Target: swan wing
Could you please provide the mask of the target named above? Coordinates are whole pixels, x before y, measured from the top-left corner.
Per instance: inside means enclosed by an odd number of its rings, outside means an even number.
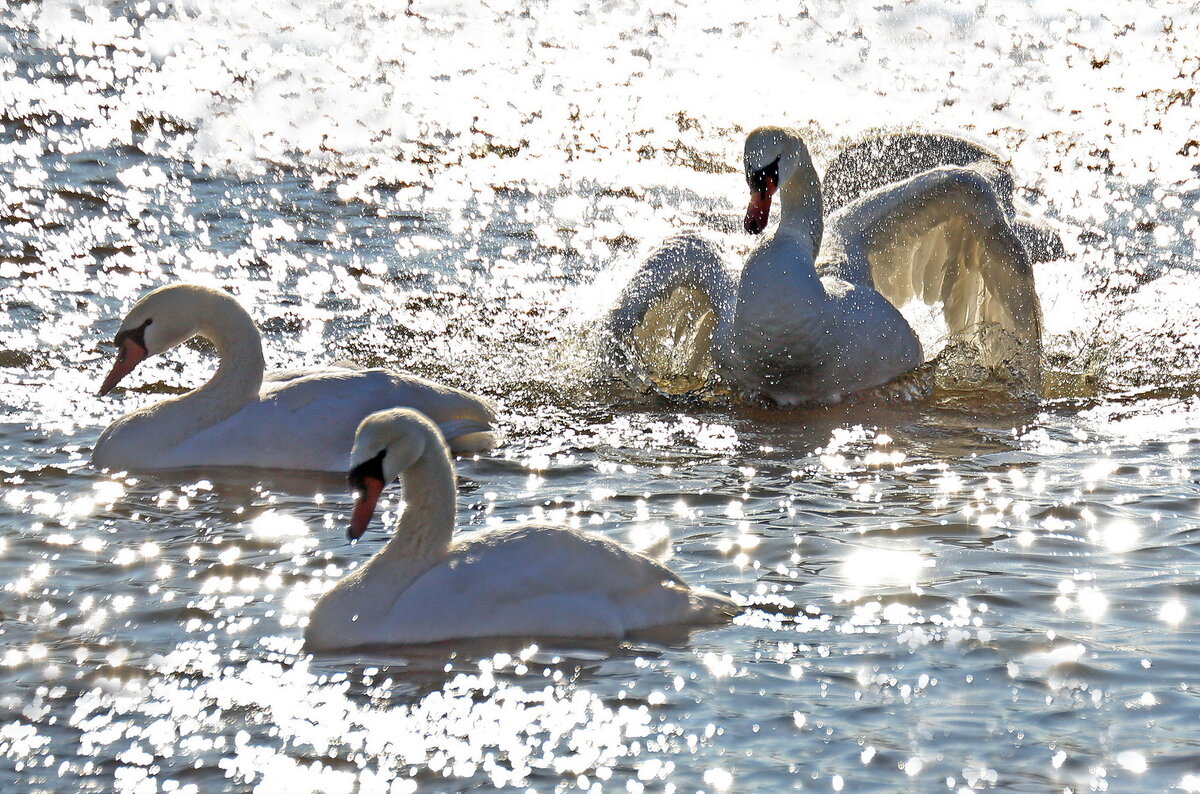
[[[315,373],[340,373],[344,371],[341,367],[335,366],[321,369],[303,368],[280,370],[271,370],[264,373],[263,378],[263,390],[274,388],[290,382],[302,379]]]
[[[288,369],[278,369],[264,372],[264,383],[269,384],[277,382],[279,383],[308,378],[312,376],[325,374],[340,375],[368,371],[372,371],[345,359],[339,359],[326,365]]]
[[[995,175],[984,162],[967,167],[947,166],[936,168],[866,194],[833,215],[830,220],[831,243],[818,266],[823,272],[838,276],[853,284],[871,286],[898,308],[916,300],[939,307],[951,337],[973,339],[989,367],[1005,362],[1019,366],[1023,377],[1039,383],[1041,319],[1030,256],[1016,233],[995,186]],[[1013,360],[1014,351],[1024,363]]]
[[[865,138],[839,151],[826,169],[822,182],[825,212],[832,213],[862,196],[893,183],[900,182],[940,166],[973,166],[988,178],[1018,237],[1034,262],[1052,261],[1065,255],[1065,250],[1058,231],[1050,222],[1038,216],[1026,202],[1014,196],[1015,176],[1009,164],[988,147],[965,138],[941,133],[899,133]]]
[[[669,238],[650,255],[632,275],[606,318],[604,331],[606,354],[617,372],[641,386],[669,394],[682,394],[699,389],[708,383],[713,369],[713,351],[732,312],[736,289],[716,245],[698,233],[686,232]]]
[[[822,195],[826,213],[832,213],[862,196],[893,183],[900,182],[931,169],[946,165],[967,166],[981,162],[986,163],[997,177],[996,186],[1004,201],[1011,201],[1012,177],[1008,166],[995,152],[983,145],[961,137],[939,133],[898,133],[867,137],[843,148],[831,160],[822,178]],[[1003,182],[1008,182],[1008,189],[1004,190]]]
[[[454,421],[471,421],[490,426],[495,420],[494,410],[488,401],[458,389],[433,382],[413,375],[380,368],[358,370],[341,367],[329,367],[295,372],[289,379],[264,383],[261,398],[278,400],[290,410],[299,412],[314,403],[331,399],[350,400],[353,404],[371,405],[390,400],[390,407],[403,406],[416,409],[438,424]]]
[[[349,467],[349,454],[358,424],[370,413],[400,406],[413,408],[429,416],[450,439],[474,433],[489,433],[495,416],[490,405],[481,398],[409,375],[381,369],[353,370],[333,367],[316,370],[292,371],[288,377],[265,380],[260,399],[213,426],[196,433],[169,451],[164,467],[185,467],[211,465],[277,468],[344,473]]]
[[[715,618],[698,611],[693,594],[678,576],[657,562],[599,536],[556,527],[531,525],[477,533],[453,546],[447,559],[422,575],[399,597],[386,623],[393,627],[397,642],[426,642],[455,637],[513,636],[616,637],[644,628],[702,622]]]
[[[416,409],[434,421],[455,452],[476,451],[492,447],[494,440],[492,432],[496,420],[494,409],[489,401],[472,394],[409,374],[383,369],[351,369],[344,367],[331,367],[325,370],[312,371],[282,384],[270,393],[283,401],[294,411],[307,410],[310,403],[333,399],[341,400],[346,393],[354,393],[350,403],[358,406],[349,412],[357,416],[355,424],[368,414],[378,410],[401,406]],[[264,387],[264,399],[269,392]],[[382,408],[373,407],[385,402]]]

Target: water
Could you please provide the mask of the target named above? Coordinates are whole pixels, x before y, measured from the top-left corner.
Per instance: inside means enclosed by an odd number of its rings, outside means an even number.
[[[830,4],[797,14],[794,4],[382,3],[3,3],[0,69],[3,73],[0,440],[0,789],[30,791],[452,791],[461,789],[652,791],[1200,790],[1200,664],[1196,660],[1200,333],[1195,314],[1200,151],[1194,104],[1199,16],[1187,2],[1089,9],[946,3]],[[1036,272],[1047,323],[1047,396],[1034,406],[944,390],[921,404],[780,412],[711,405],[689,409],[594,388],[583,330],[618,282],[610,277],[682,224],[700,224],[742,253],[740,147],[746,130],[763,121],[801,127],[823,163],[842,139],[908,126],[968,133],[1011,156],[1026,197],[1060,225],[1070,257]],[[110,477],[87,466],[91,444],[113,416],[201,381],[211,369],[204,345],[187,346],[139,367],[123,395],[95,398],[122,312],[146,289],[180,279],[227,286],[256,316],[272,366],[336,360],[399,366],[493,397],[507,441],[494,455],[460,462],[460,529],[533,517],[567,521],[633,544],[671,534],[673,567],[686,579],[762,604],[727,628],[629,642],[454,645],[312,659],[300,650],[301,624],[314,597],[384,542],[379,528],[355,547],[342,539],[349,503],[340,480],[233,472]]]

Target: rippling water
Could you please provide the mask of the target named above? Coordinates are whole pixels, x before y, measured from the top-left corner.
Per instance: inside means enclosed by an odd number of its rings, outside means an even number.
[[[1073,10],[1015,2],[830,3],[798,13],[793,3],[411,3],[82,2],[0,3],[1,172],[0,457],[0,790],[129,792],[511,790],[697,791],[1200,790],[1200,664],[1197,660],[1200,324],[1196,310],[1200,147],[1195,103],[1200,15],[1185,1]],[[597,274],[628,266],[676,227],[696,223],[742,253],[740,147],[745,131],[766,120],[804,129],[819,159],[869,130],[915,128],[965,132],[1011,156],[1027,198],[1059,224],[1070,256],[1037,270],[1047,322],[1047,397],[1032,407],[945,389],[921,404],[783,412],[711,406],[691,410],[594,387],[585,329],[617,282]],[[342,539],[349,503],[340,480],[233,472],[113,477],[88,467],[89,448],[112,417],[208,377],[209,351],[185,346],[142,366],[116,398],[94,398],[122,312],[146,289],[180,279],[227,286],[254,312],[274,366],[344,359],[397,366],[488,394],[500,406],[506,443],[493,455],[460,462],[460,530],[533,517],[567,521],[636,545],[669,534],[682,577],[759,604],[730,627],[622,644],[455,645],[313,659],[300,650],[301,624],[315,596],[383,543],[380,529],[354,547]]]

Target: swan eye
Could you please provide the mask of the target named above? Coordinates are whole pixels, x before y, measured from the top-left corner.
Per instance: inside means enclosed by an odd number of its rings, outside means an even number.
[[[351,468],[347,476],[348,485],[351,491],[360,493],[365,491],[365,480],[369,477],[382,482],[384,479],[382,465],[386,452],[386,448],[372,458]]]
[[[747,181],[752,192],[763,194],[773,191],[778,185],[779,158],[777,157],[773,162],[762,168],[751,172],[747,174]]]
[[[146,353],[147,347],[145,340],[145,333],[146,329],[154,320],[148,319],[142,324],[136,328],[117,332],[113,342],[119,349],[118,361],[124,361],[126,357],[124,346],[125,341],[130,341],[139,346]]]

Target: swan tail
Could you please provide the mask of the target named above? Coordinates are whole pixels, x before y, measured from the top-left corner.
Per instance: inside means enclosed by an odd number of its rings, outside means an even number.
[[[689,604],[695,622],[699,624],[718,624],[727,622],[743,612],[743,608],[726,596],[704,588],[691,588],[689,596]]]
[[[452,452],[461,454],[483,452],[496,447],[496,437],[490,424],[482,421],[470,419],[460,419],[443,422],[438,425],[441,432]]]

